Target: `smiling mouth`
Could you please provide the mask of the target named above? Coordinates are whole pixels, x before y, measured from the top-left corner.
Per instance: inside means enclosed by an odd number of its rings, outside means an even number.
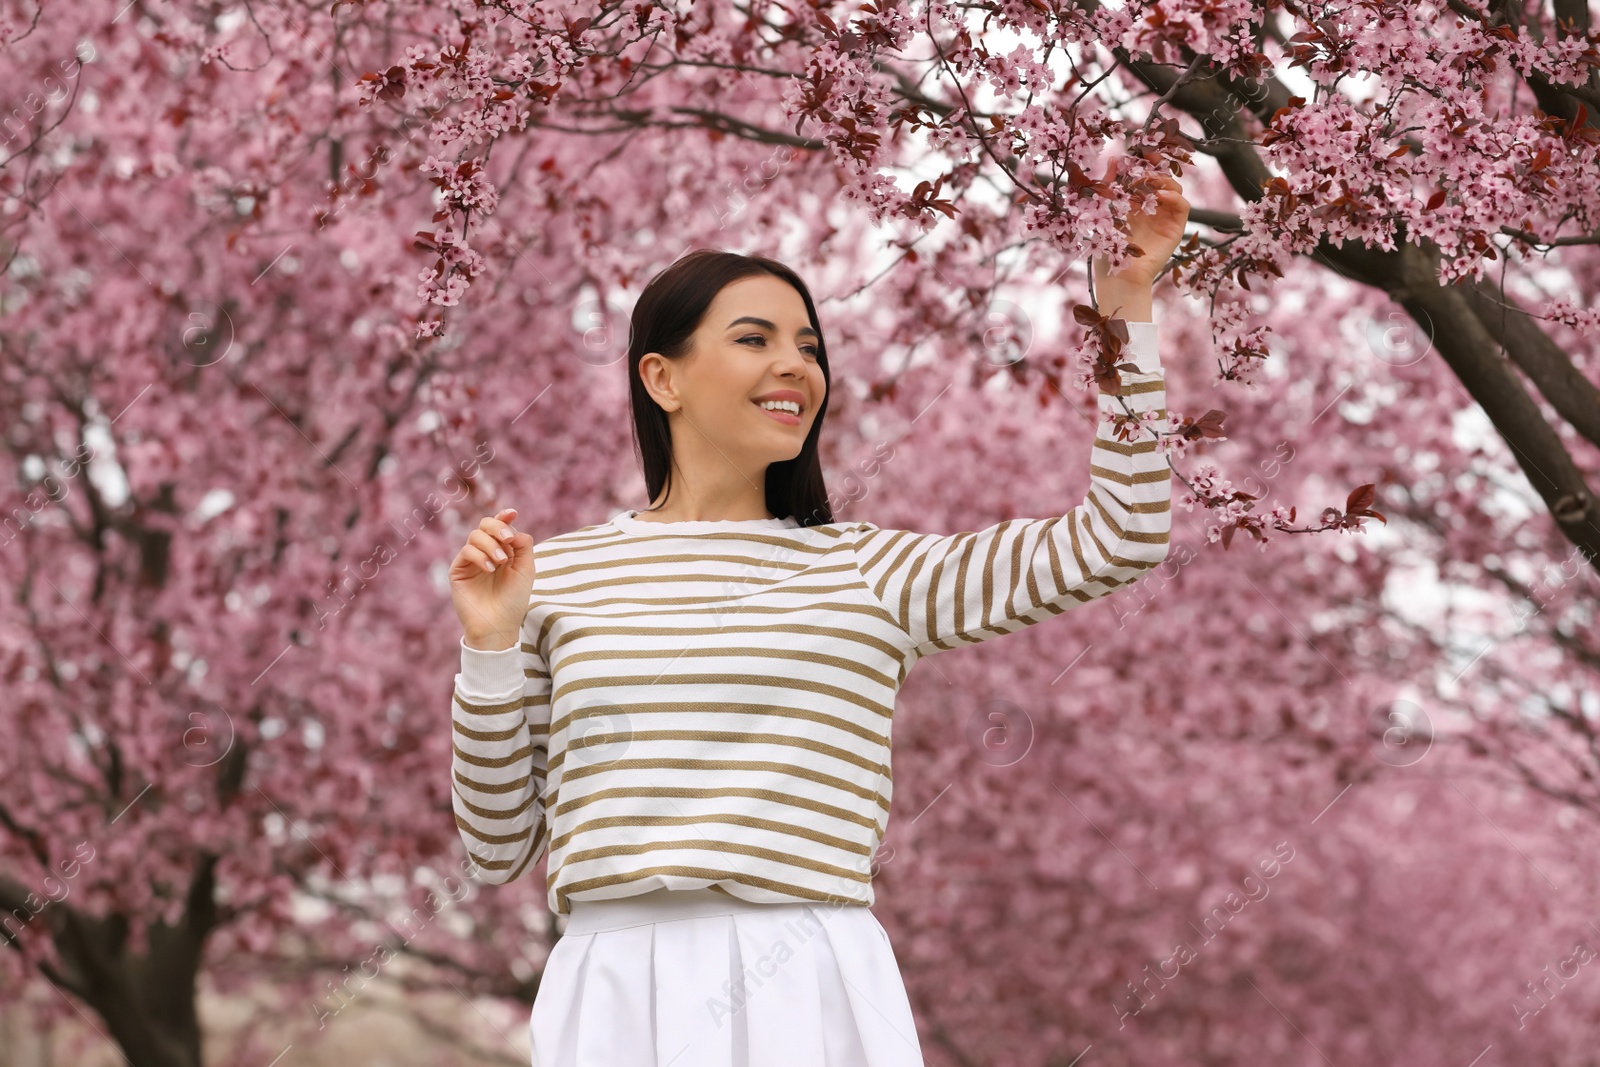
[[[800,416],[785,410],[773,410],[762,407],[759,403],[752,401],[753,406],[763,414],[774,420],[790,426],[799,426],[802,420]]]

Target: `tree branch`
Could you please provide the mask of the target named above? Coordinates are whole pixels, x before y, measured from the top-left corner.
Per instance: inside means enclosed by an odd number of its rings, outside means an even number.
[[[1589,442],[1600,448],[1600,390],[1581,373],[1563,350],[1497,285],[1487,279],[1460,287],[1473,314],[1516,365],[1523,371],[1560,415]]]
[[[1336,246],[1324,237],[1308,256],[1346,278],[1386,291],[1431,333],[1439,353],[1490,418],[1530,483],[1547,505],[1562,534],[1582,551],[1590,566],[1600,572],[1600,506],[1560,438],[1497,349],[1496,339],[1473,312],[1466,286],[1441,287],[1437,280],[1437,249],[1428,241],[1426,251],[1407,241],[1391,252],[1354,241]],[[1138,61],[1123,48],[1112,50],[1130,72],[1152,90],[1169,96],[1173,105],[1208,124],[1214,123],[1225,137],[1216,144],[1214,155],[1236,193],[1247,202],[1259,201],[1270,174],[1242,120],[1241,111],[1250,110],[1264,125],[1291,94],[1274,78],[1265,78],[1258,93],[1237,92],[1225,74],[1183,84],[1167,66]],[[1546,354],[1526,352],[1531,322],[1507,327],[1507,349],[1518,364],[1529,363],[1554,382],[1560,372],[1551,369]],[[1075,0],[1080,8],[1091,13],[1099,8],[1099,0]]]

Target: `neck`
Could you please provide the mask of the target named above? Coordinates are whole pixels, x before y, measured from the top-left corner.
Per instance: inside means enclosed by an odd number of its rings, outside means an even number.
[[[766,507],[764,489],[742,481],[738,487],[729,486],[725,492],[696,491],[692,485],[681,484],[658,497],[647,511],[639,511],[636,517],[642,521],[677,522],[681,521],[760,520],[775,518]]]

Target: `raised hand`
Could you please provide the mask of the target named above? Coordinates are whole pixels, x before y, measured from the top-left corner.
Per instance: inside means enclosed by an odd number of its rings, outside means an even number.
[[[489,650],[507,649],[518,643],[521,624],[529,606],[531,589],[535,573],[532,535],[514,530],[510,524],[517,511],[510,507],[483,519],[453,560],[449,573],[452,599],[468,646]]]
[[[1153,193],[1157,199],[1157,210],[1152,216],[1136,208],[1129,213],[1129,240],[1142,254],[1129,261],[1115,275],[1111,275],[1105,257],[1095,257],[1094,264],[1096,289],[1102,290],[1110,286],[1135,288],[1151,286],[1181,241],[1190,206],[1182,194],[1182,184],[1169,174],[1160,174],[1134,183],[1130,190],[1135,193]],[[1108,163],[1104,181],[1109,182],[1115,179],[1120,158],[1114,156]]]

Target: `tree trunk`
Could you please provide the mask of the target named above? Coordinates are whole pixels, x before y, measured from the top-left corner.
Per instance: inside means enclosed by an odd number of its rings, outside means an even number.
[[[59,958],[58,965],[41,965],[41,972],[66,996],[87,1005],[103,1020],[102,1032],[115,1042],[132,1067],[202,1067],[201,1033],[195,995],[205,938],[217,922],[214,873],[216,856],[202,853],[187,894],[184,912],[178,923],[150,925],[144,952],[133,952],[127,942],[128,924],[125,915],[90,916],[64,900],[39,907],[40,898],[13,882],[0,877],[0,907],[11,913],[33,915],[46,926]],[[6,942],[28,935],[29,924],[7,927]]]

